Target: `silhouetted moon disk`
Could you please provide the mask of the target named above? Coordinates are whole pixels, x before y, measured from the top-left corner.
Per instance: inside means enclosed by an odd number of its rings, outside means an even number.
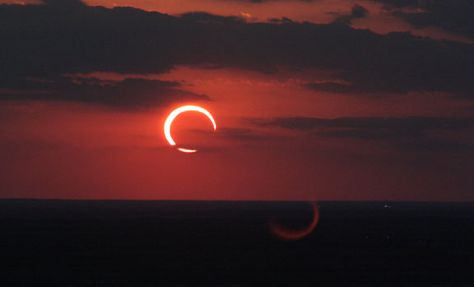
[[[181,106],[172,111],[167,117],[164,124],[164,134],[167,141],[171,146],[178,146],[172,137],[171,132],[172,125],[175,119],[181,114],[185,112],[196,112],[200,113],[204,115],[209,119],[213,126],[214,132],[217,128],[216,123],[212,115],[209,111],[202,107],[194,105],[184,105],[186,106]],[[196,149],[182,148],[178,147],[177,149],[182,152],[187,153],[194,153],[198,151]]]

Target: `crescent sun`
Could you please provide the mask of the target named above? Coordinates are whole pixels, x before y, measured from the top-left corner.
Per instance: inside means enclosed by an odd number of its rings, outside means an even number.
[[[167,141],[171,146],[177,146],[177,145],[173,138],[171,134],[171,128],[174,121],[179,115],[185,112],[198,112],[204,115],[209,119],[213,126],[214,132],[217,128],[216,123],[212,115],[209,111],[202,107],[194,105],[184,105],[186,106],[181,106],[173,110],[167,117],[164,124],[164,134]],[[196,149],[180,148],[176,148],[180,151],[186,153],[194,153],[198,151]]]

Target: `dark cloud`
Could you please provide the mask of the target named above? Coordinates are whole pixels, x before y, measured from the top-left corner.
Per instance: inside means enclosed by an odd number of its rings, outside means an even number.
[[[399,1],[395,0],[378,0],[385,4],[387,9],[392,11],[396,15],[402,18],[417,27],[428,27],[430,26],[439,27],[451,32],[469,37],[469,38],[474,39],[474,16],[474,2],[470,0],[452,0],[448,1],[440,0],[426,0],[422,1],[416,0],[403,0]],[[401,8],[416,8],[411,11],[401,10]]]
[[[43,3],[50,6],[58,6],[63,7],[76,8],[80,6],[84,6],[86,5],[83,1],[79,0],[42,0]]]
[[[374,85],[366,86],[366,87],[343,83],[329,82],[323,82],[319,83],[309,83],[304,85],[309,89],[317,91],[329,92],[345,94],[348,93],[354,94],[355,93],[366,93],[377,92],[383,90],[388,91],[393,91],[393,89],[389,89],[382,87],[375,87]],[[395,89],[397,88],[399,87],[395,87]],[[400,91],[400,89],[397,90]]]
[[[380,117],[323,119],[319,118],[305,117],[288,117],[284,118],[278,118],[268,121],[255,121],[258,125],[278,127],[309,132],[316,135],[330,137],[359,139],[364,140],[378,140],[387,141],[405,149],[446,150],[469,150],[474,151],[474,138],[471,136],[474,131],[474,118],[449,118],[427,117],[385,118]]]
[[[155,80],[129,78],[119,81],[102,81],[92,78],[73,78],[61,77],[53,79],[29,79],[23,82],[19,82],[0,92],[0,100],[27,100],[56,101],[67,101],[87,103],[119,108],[135,109],[151,107],[177,100],[189,99],[198,100],[207,100],[208,98],[204,95],[198,95],[190,92],[182,91],[179,83]]]
[[[337,17],[334,21],[336,23],[344,24],[346,25],[350,25],[353,19],[365,18],[368,14],[368,10],[364,7],[360,5],[357,4],[352,7],[351,12],[350,14],[344,14]]]
[[[219,127],[219,133],[214,135],[223,138],[221,139],[230,140],[244,142],[251,142],[272,139],[276,138],[273,136],[267,136],[269,135],[259,133],[251,129],[247,128],[225,127]],[[193,131],[198,134],[209,133],[204,131],[199,129]]]
[[[331,82],[321,83],[308,83],[307,87],[314,90],[329,91],[343,93],[377,93],[381,92],[396,93],[406,93],[410,91],[421,92],[444,92],[451,93],[464,98],[474,98],[474,86],[468,78],[470,74],[474,72],[474,46],[450,42],[438,42],[423,38],[416,38],[407,33],[391,33],[381,38],[361,37],[353,43],[349,43],[354,49],[348,47],[347,52],[356,58],[348,60],[347,65],[339,75],[341,79],[345,81],[343,84]],[[370,41],[374,46],[370,47],[366,46]],[[355,44],[359,40],[366,43]]]
[[[450,118],[428,117],[406,117],[402,118],[380,117],[348,117],[344,118],[328,119],[309,117],[285,117],[271,120],[267,122],[259,122],[263,125],[270,125],[297,130],[310,130],[323,127],[338,128],[358,128],[399,130],[417,132],[432,129],[442,129],[446,130],[474,128],[474,118]]]
[[[120,73],[163,73],[178,65],[190,65],[206,67],[233,67],[271,73],[282,67],[297,69],[310,68],[335,71],[342,81],[348,83],[345,87],[332,84],[308,86],[314,89],[333,89],[343,91],[397,92],[416,91],[442,91],[474,99],[474,81],[470,78],[474,71],[474,46],[415,37],[407,33],[375,34],[367,30],[356,30],[346,25],[301,23],[289,21],[266,23],[249,23],[235,17],[223,17],[201,13],[191,13],[180,16],[172,16],[130,8],[109,8],[84,6],[78,1],[66,1],[70,4],[58,4],[62,1],[49,1],[47,5],[0,5],[0,87],[4,89],[16,85],[18,89],[28,89],[16,83],[24,83],[29,79],[49,81],[53,79],[48,89],[58,86],[62,96],[58,94],[51,99],[76,100],[114,105],[114,101],[109,99],[99,100],[94,96],[75,95],[80,87],[64,83],[63,75],[99,71],[108,71]],[[171,87],[155,82],[155,88],[172,97],[168,91],[177,92],[180,87]],[[363,15],[359,9],[355,9],[354,15]],[[12,96],[3,94],[2,98],[16,99]],[[125,106],[129,100],[124,98],[120,101]],[[92,94],[99,96],[96,85]],[[91,89],[88,81],[83,89]],[[22,99],[28,96],[17,96]]]
[[[259,134],[250,129],[244,128],[222,128],[218,131],[223,137],[228,138],[233,140],[244,141],[254,141],[261,140],[265,139],[265,135]]]

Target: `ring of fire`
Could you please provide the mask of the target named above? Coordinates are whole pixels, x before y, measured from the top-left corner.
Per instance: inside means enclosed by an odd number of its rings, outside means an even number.
[[[171,128],[174,121],[179,115],[185,112],[189,112],[191,111],[200,113],[206,116],[211,122],[213,126],[214,132],[217,128],[216,123],[211,113],[204,108],[194,105],[187,105],[176,108],[172,111],[167,117],[164,124],[164,134],[167,141],[172,147],[177,145],[173,138],[171,134]],[[194,153],[198,151],[196,149],[180,148],[176,148],[180,151],[186,153]]]

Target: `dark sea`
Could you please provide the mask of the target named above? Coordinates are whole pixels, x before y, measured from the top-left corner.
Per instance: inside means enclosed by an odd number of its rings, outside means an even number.
[[[0,286],[208,286],[474,286],[474,203],[352,202],[318,202],[318,218],[308,202],[153,201],[71,201],[49,200],[0,200]],[[311,225],[317,218],[316,228],[301,238],[284,238],[271,227],[278,226],[285,231],[297,233]]]

